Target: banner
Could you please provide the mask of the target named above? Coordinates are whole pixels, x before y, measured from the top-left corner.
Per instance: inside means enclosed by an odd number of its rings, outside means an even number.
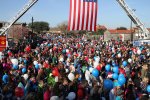
[[[6,48],[6,36],[0,36],[0,51],[1,51]]]

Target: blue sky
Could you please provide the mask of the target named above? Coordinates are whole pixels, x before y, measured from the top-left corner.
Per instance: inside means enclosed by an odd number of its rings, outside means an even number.
[[[20,18],[18,22],[27,22],[27,23],[31,22],[31,17],[33,16],[36,22],[37,21],[45,21],[49,22],[50,26],[56,26],[62,22],[67,21],[69,16],[69,0],[39,0],[27,13]],[[129,28],[130,26],[130,20],[126,14],[116,1],[117,0],[98,0],[98,17],[97,24],[104,25],[109,28],[115,28],[121,26],[123,26]],[[27,0],[0,0],[0,21],[8,21],[15,16],[18,11],[29,1]],[[150,8],[150,0],[126,0],[131,9],[136,9],[136,14],[145,25],[146,27],[150,27],[150,12],[149,14]]]

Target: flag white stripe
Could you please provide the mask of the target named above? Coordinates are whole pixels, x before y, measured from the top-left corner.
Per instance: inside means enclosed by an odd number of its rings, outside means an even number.
[[[83,10],[83,1],[80,1],[81,3],[80,7],[81,5],[80,9],[81,7],[80,12],[80,21],[79,24],[80,22],[79,26],[79,30],[81,30],[82,26],[82,18],[83,14],[82,16]]]
[[[94,30],[94,24],[96,23],[94,23],[96,19],[95,20],[96,8],[95,10],[96,6],[96,3],[94,3],[93,16],[92,29],[93,32]]]
[[[76,0],[76,8],[75,6],[76,12],[73,13],[76,13],[75,20],[75,26],[74,30],[77,30],[78,20],[78,15],[79,17],[78,12],[79,6],[78,8],[79,4],[79,2],[78,4],[79,0]]]

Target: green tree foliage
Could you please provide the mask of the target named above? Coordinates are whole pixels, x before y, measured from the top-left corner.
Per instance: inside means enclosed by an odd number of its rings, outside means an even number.
[[[29,22],[29,28],[31,28],[32,30],[32,27],[34,32],[40,33],[44,31],[48,31],[49,29],[49,23],[48,22],[40,21],[36,21],[38,22],[33,22],[33,27],[31,22],[30,24]]]
[[[108,29],[98,29],[96,33],[98,34],[96,35],[104,35],[104,32]]]

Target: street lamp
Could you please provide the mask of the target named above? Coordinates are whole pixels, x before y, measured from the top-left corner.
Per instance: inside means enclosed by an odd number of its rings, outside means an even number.
[[[131,33],[131,41],[133,41],[133,37],[132,26],[132,19],[131,21],[130,27]],[[135,12],[136,10],[137,9],[133,9],[131,10]]]

